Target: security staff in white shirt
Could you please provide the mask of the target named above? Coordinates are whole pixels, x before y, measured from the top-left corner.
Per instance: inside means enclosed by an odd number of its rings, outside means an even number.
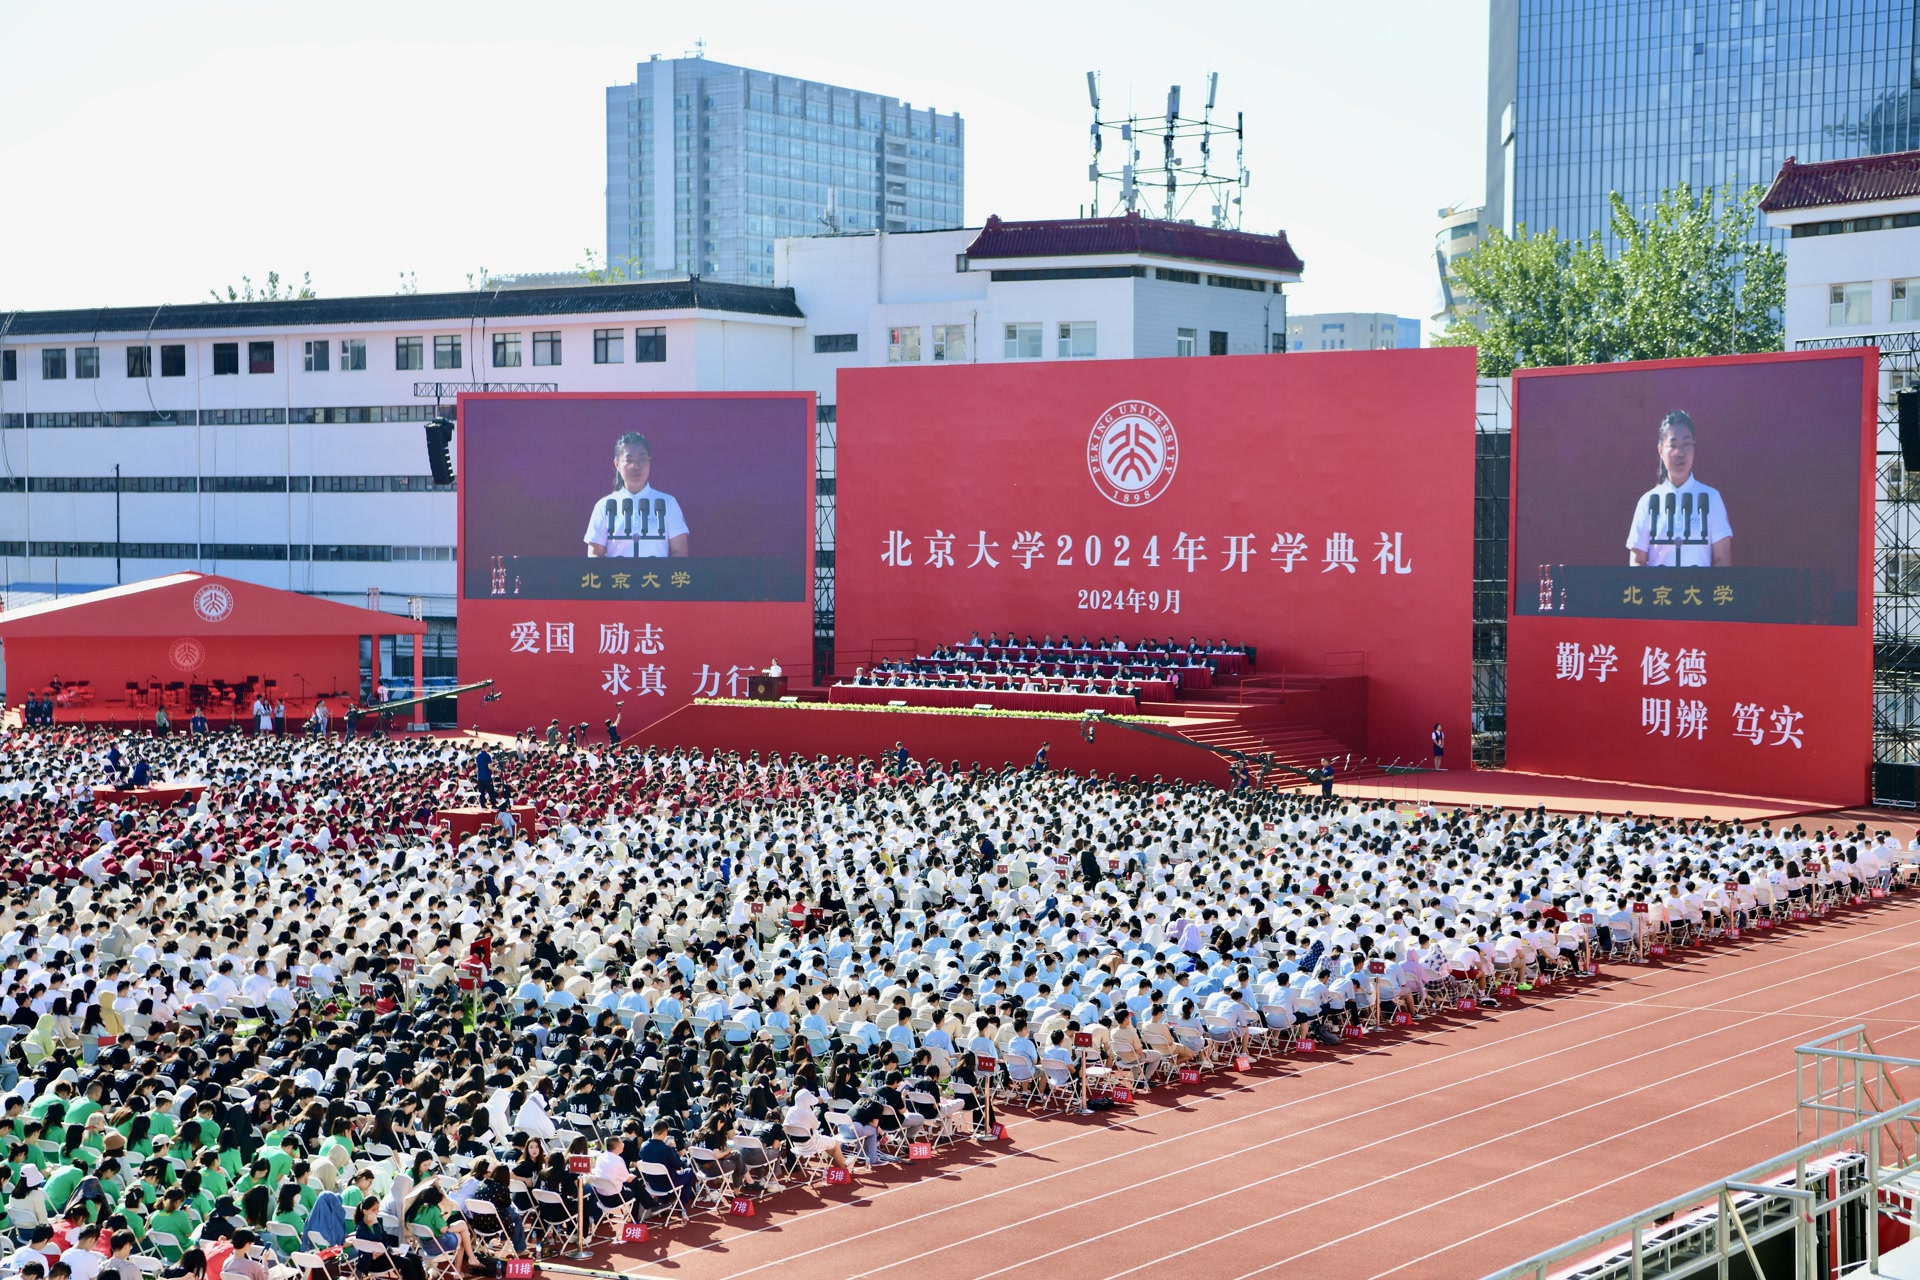
[[[1701,483],[1693,474],[1695,455],[1695,430],[1689,415],[1677,409],[1667,414],[1660,424],[1657,448],[1660,465],[1660,482],[1637,501],[1626,544],[1630,565],[1664,567],[1732,566],[1731,528],[1720,492]],[[1653,543],[1654,535],[1687,537],[1690,527],[1694,540],[1681,545]],[[1657,502],[1661,513],[1657,531],[1648,507]],[[1690,520],[1682,511],[1683,501],[1695,512]],[[1703,500],[1708,506],[1704,519],[1697,513]],[[1675,504],[1671,518],[1667,514],[1669,501]]]
[[[612,493],[594,503],[584,540],[590,557],[642,558],[688,557],[689,552],[689,530],[676,499],[650,487],[651,453],[647,439],[638,432],[627,432],[616,441],[615,465],[620,484]],[[658,515],[656,503],[664,503],[664,526]],[[628,502],[634,508],[631,522],[624,513]],[[611,522],[607,513],[610,503],[615,513]]]

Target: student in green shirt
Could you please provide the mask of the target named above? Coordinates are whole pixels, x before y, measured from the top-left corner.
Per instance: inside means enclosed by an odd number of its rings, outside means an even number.
[[[374,1175],[372,1170],[363,1167],[355,1172],[350,1183],[341,1193],[342,1204],[350,1212],[363,1200],[372,1194]]]
[[[295,1183],[288,1183],[281,1186],[278,1196],[273,1221],[291,1227],[295,1234],[291,1243],[286,1237],[276,1234],[271,1237],[275,1246],[285,1258],[295,1250],[305,1247],[307,1214],[300,1204],[301,1187]]]
[[[182,1187],[175,1187],[163,1193],[157,1210],[147,1223],[149,1233],[166,1233],[179,1243],[174,1247],[157,1241],[154,1246],[168,1262],[177,1262],[194,1228],[194,1219],[184,1211],[185,1193]]]
[[[82,1169],[73,1164],[56,1166],[49,1171],[42,1189],[46,1197],[50,1212],[57,1213],[64,1209],[75,1188],[85,1175]]]
[[[104,1091],[102,1082],[96,1079],[88,1084],[85,1094],[81,1097],[73,1100],[66,1110],[66,1123],[72,1125],[84,1125],[90,1116],[101,1111],[100,1099]]]

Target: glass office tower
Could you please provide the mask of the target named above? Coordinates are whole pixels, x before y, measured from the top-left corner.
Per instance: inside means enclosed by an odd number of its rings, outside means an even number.
[[[749,284],[772,284],[775,237],[824,234],[833,226],[846,231],[911,231],[958,227],[963,221],[964,132],[962,118],[868,93],[757,71],[693,57],[639,63],[635,83],[607,88],[607,249],[609,262],[652,278],[689,275]]]
[[[1516,223],[1577,238],[1608,227],[1608,192],[1618,190],[1637,211],[1683,180],[1695,189],[1766,184],[1789,155],[1808,162],[1920,147],[1914,112],[1916,0],[1490,0],[1487,221],[1511,231]]]

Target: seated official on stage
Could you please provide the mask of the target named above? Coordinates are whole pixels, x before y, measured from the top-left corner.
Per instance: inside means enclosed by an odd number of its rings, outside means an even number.
[[[1250,647],[1231,645],[1220,639],[1201,640],[1193,635],[1183,644],[1170,635],[1164,642],[1147,639],[1131,643],[1117,636],[1098,638],[1043,635],[1038,641],[1026,634],[989,632],[983,640],[977,630],[964,642],[952,646],[938,645],[930,657],[953,659],[981,658],[1016,662],[1046,660],[1160,669],[1180,672],[1180,685],[1187,688],[1207,687],[1214,675],[1240,676],[1248,673],[1254,665],[1254,652]]]

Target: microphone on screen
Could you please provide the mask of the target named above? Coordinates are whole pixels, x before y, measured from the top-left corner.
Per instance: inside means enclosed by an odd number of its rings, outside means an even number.
[[[1650,540],[1659,537],[1660,494],[1653,493],[1648,496],[1648,510],[1647,515]]]
[[[604,503],[604,513],[606,525],[606,533],[609,538],[614,537],[618,512],[618,501],[610,496]]]
[[[625,496],[621,501],[624,530],[626,536],[632,537],[633,498]]]
[[[643,539],[651,537],[651,505],[645,498],[638,500],[638,506],[640,517],[640,535]]]
[[[1687,541],[1691,541],[1693,533],[1692,527],[1694,518],[1693,503],[1693,494],[1684,492],[1680,497],[1680,508],[1684,523],[1684,536]]]
[[[666,502],[665,498],[656,498],[653,502],[656,518],[660,529],[656,536],[663,539],[667,537]]]
[[[1711,543],[1710,524],[1708,519],[1710,495],[1704,492],[1698,495],[1696,506],[1701,525],[1701,533],[1703,542]]]
[[[1670,542],[1674,536],[1674,521],[1676,502],[1676,495],[1670,491],[1664,497],[1664,507],[1667,531],[1666,537]]]

